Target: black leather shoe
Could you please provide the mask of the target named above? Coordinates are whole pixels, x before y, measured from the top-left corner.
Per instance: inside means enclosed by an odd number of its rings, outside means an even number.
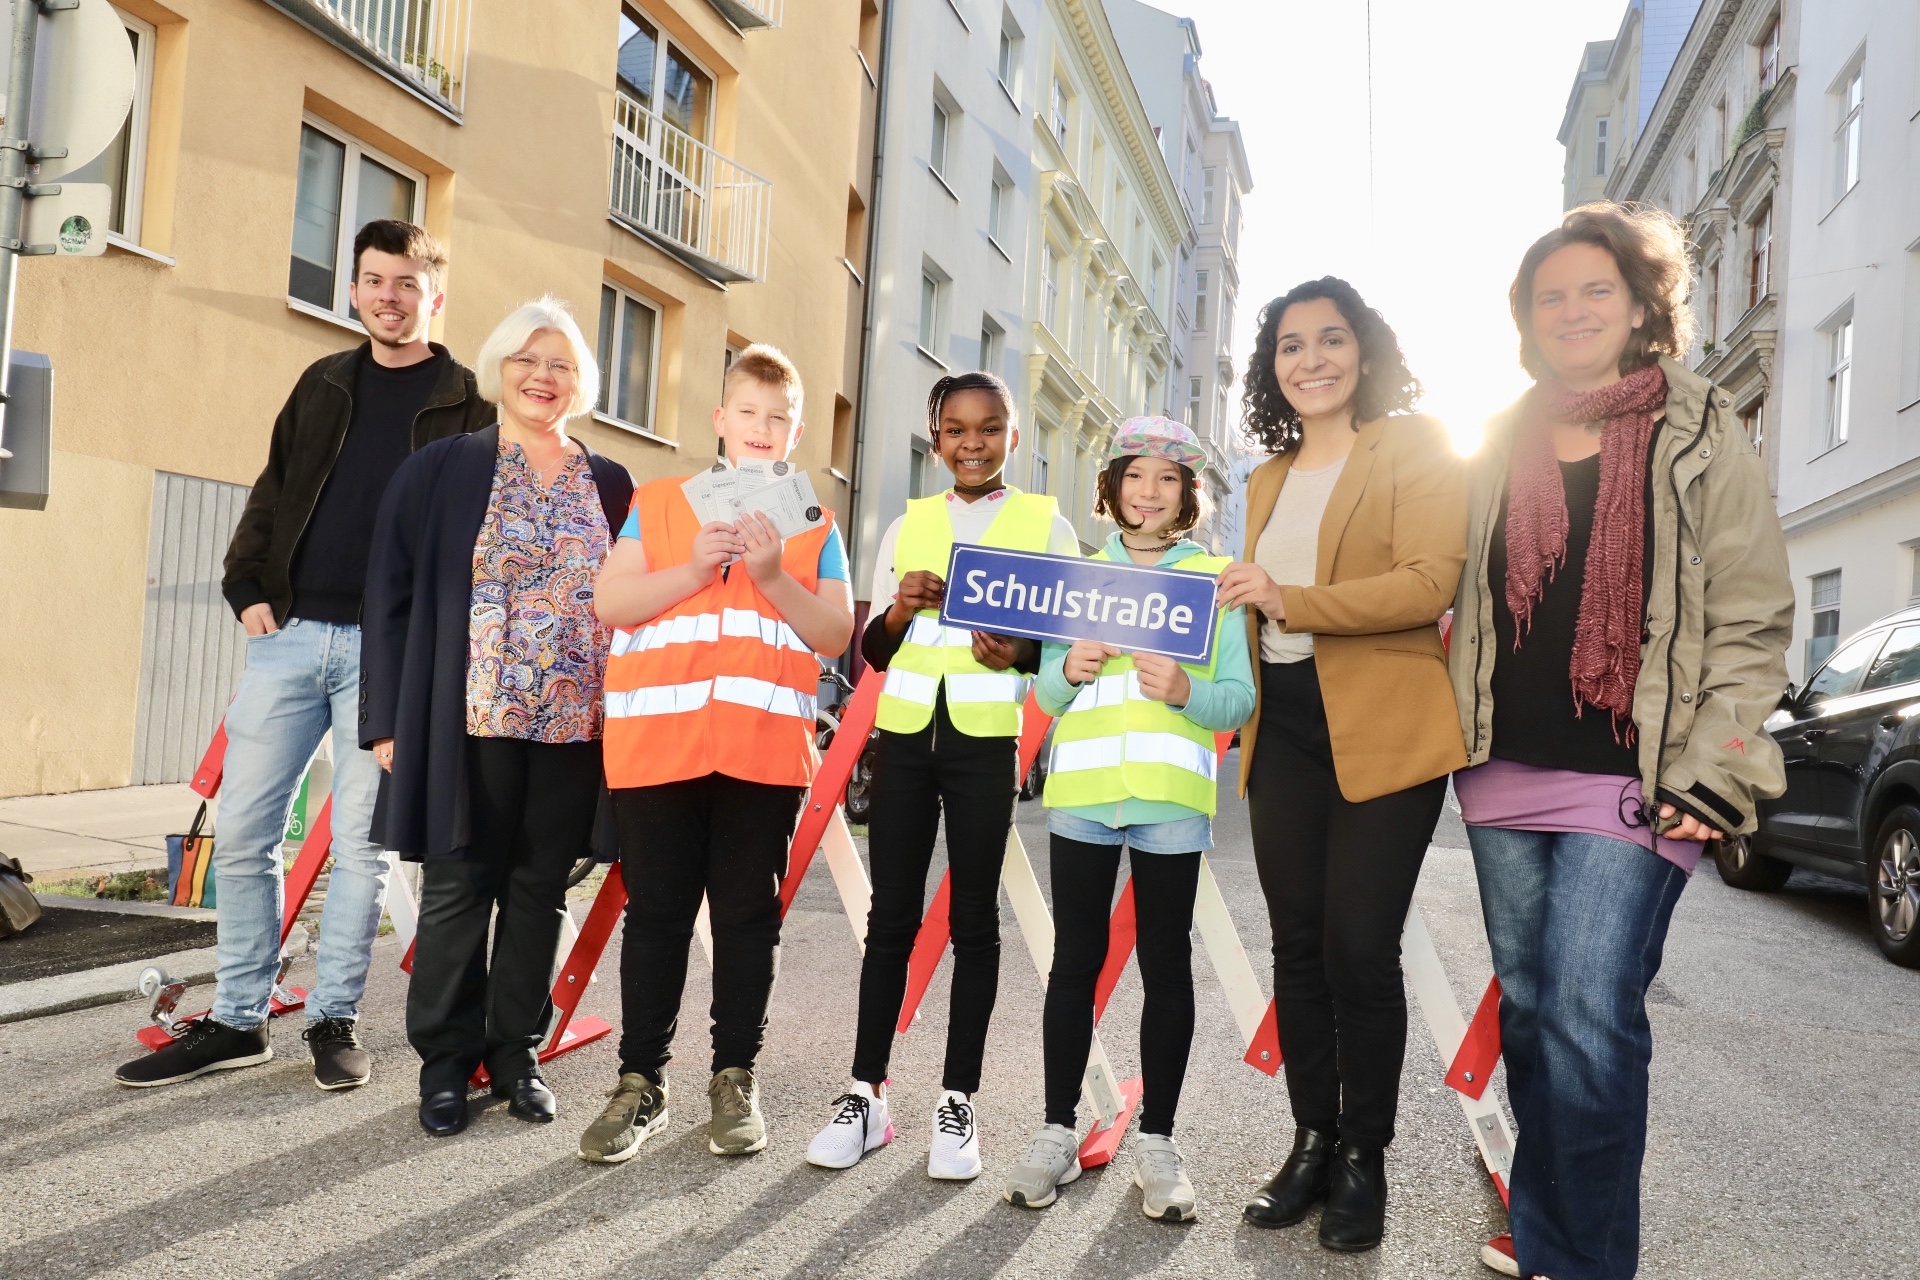
[[[1298,1224],[1314,1205],[1327,1197],[1336,1140],[1304,1126],[1297,1128],[1293,1150],[1279,1171],[1255,1196],[1242,1213],[1247,1222],[1263,1228],[1284,1228]]]
[[[1387,1190],[1384,1168],[1384,1148],[1340,1142],[1333,1161],[1331,1183],[1319,1230],[1320,1243],[1328,1249],[1343,1252],[1363,1252],[1379,1246],[1383,1235]]]
[[[492,1088],[494,1097],[509,1098],[508,1113],[524,1121],[543,1124],[553,1121],[557,1114],[557,1099],[540,1077],[524,1077],[507,1086]]]
[[[465,1090],[445,1090],[423,1096],[419,1107],[419,1120],[422,1127],[428,1134],[435,1136],[451,1136],[464,1130],[468,1123],[469,1113]]]

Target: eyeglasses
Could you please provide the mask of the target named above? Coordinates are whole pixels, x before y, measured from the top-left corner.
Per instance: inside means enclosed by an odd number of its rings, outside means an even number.
[[[529,353],[522,352],[508,356],[506,360],[520,369],[525,374],[530,375],[538,371],[543,365],[554,377],[564,380],[572,380],[577,376],[578,368],[572,361],[562,358],[542,358]]]

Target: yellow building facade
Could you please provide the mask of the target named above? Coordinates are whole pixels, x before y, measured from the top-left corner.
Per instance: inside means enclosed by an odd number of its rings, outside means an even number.
[[[217,592],[227,533],[266,457],[270,427],[301,369],[319,356],[365,341],[344,299],[353,230],[371,216],[411,216],[445,239],[451,254],[446,306],[433,334],[464,362],[512,306],[548,291],[570,300],[599,353],[610,392],[578,434],[645,480],[711,465],[717,453],[710,420],[730,353],[756,340],[784,348],[806,381],[805,433],[796,454],[830,507],[849,508],[877,25],[873,0],[169,0],[117,0],[136,54],[140,89],[124,136],[83,178],[115,185],[114,240],[103,258],[22,261],[15,347],[51,357],[55,381],[51,494],[43,510],[0,509],[0,614],[14,654],[0,692],[0,797],[184,779],[239,676],[239,629]]]

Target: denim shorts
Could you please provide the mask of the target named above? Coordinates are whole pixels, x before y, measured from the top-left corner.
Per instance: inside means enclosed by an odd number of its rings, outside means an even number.
[[[1203,852],[1211,847],[1211,820],[1205,813],[1171,821],[1115,828],[1059,810],[1050,810],[1048,814],[1049,833],[1088,844],[1112,846],[1127,845],[1135,852],[1169,854]]]

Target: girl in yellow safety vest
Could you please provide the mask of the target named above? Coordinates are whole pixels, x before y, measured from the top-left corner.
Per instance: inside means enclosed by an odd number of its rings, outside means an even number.
[[[937,1179],[971,1180],[982,1170],[973,1096],[979,1086],[985,1039],[996,996],[1000,951],[999,882],[1017,790],[1017,742],[1029,681],[1040,656],[1035,642],[942,626],[939,617],[952,545],[974,543],[1016,550],[1079,555],[1078,539],[1050,496],[1023,493],[1003,482],[1006,463],[1019,438],[1010,390],[994,374],[972,372],[938,379],[929,398],[928,425],[934,446],[955,480],[951,491],[912,500],[884,534],[876,564],[862,656],[887,676],[875,719],[879,730],[868,844],[873,888],[865,946],[851,1084],[810,1146],[806,1158],[821,1167],[846,1169],[893,1137],[887,1083],[890,1052],[907,982],[908,961],[922,920],[930,862],[943,816],[950,883],[949,915],[954,961],[944,1076],[933,1110],[927,1173]]]
[[[1093,1034],[1096,983],[1108,956],[1109,918],[1122,847],[1129,849],[1137,923],[1137,952],[1146,995],[1141,1019],[1142,1111],[1133,1151],[1143,1210],[1150,1218],[1181,1222],[1195,1215],[1195,1193],[1171,1134],[1195,1022],[1189,939],[1202,852],[1211,846],[1211,819],[1216,810],[1216,734],[1239,728],[1256,703],[1243,610],[1219,610],[1210,663],[1195,666],[1152,654],[1128,654],[1094,641],[1047,645],[1035,689],[1041,708],[1057,717],[1046,789],[1056,939],[1043,1021],[1046,1121],[1006,1184],[1005,1197],[1016,1206],[1044,1208],[1081,1172],[1075,1112]],[[1124,421],[1098,483],[1095,510],[1120,525],[1097,556],[1215,576],[1229,563],[1185,536],[1201,518],[1198,476],[1206,453],[1188,427],[1160,416]]]

